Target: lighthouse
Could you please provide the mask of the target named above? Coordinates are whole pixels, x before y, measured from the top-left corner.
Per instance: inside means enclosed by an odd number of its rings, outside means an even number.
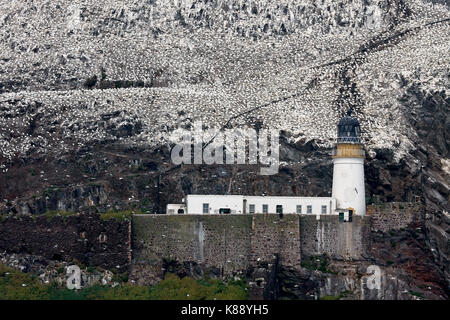
[[[351,109],[339,122],[337,128],[338,137],[336,145],[333,150],[332,154],[333,162],[333,174],[332,197],[336,199],[336,211],[341,212],[347,212],[351,216],[356,214],[362,216],[366,215],[364,172],[364,160],[365,156],[360,137],[360,125],[357,119],[351,116]]]

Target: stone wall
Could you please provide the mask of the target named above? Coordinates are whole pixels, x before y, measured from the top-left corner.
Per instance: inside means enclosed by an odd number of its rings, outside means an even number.
[[[371,219],[371,229],[374,231],[388,232],[390,230],[406,229],[409,225],[422,219],[423,210],[422,205],[418,202],[391,202],[387,203],[383,203],[375,205],[367,205],[367,214]]]
[[[298,215],[284,215],[282,219],[277,215],[227,215],[217,216],[195,215],[172,216],[160,215],[134,215],[132,229],[133,241],[133,265],[131,275],[139,283],[152,283],[163,276],[167,263],[171,261],[188,262],[201,266],[202,270],[213,269],[218,269],[221,276],[228,276],[246,271],[257,266],[259,262],[271,263],[276,257],[284,266],[300,267],[300,232]]]
[[[337,216],[322,215],[318,221],[316,216],[294,215],[285,215],[281,218],[275,214],[259,215],[229,215],[217,216],[195,215],[172,216],[160,215],[137,215],[133,217],[132,231],[133,255],[132,278],[141,283],[157,282],[162,277],[170,261],[200,265],[203,271],[216,268],[221,276],[231,275],[260,267],[261,263],[270,264],[277,260],[283,268],[300,269],[302,256],[312,256],[326,253],[332,257],[349,260],[360,260],[364,254],[368,243],[368,218],[355,217],[351,223],[339,222]]]
[[[251,262],[253,266],[259,261],[270,261],[274,260],[277,254],[281,264],[287,267],[299,268],[301,263],[300,252],[300,235],[299,216],[291,214],[285,215],[280,219],[279,215],[269,214],[253,215],[252,224],[251,251],[252,257]]]
[[[359,216],[354,216],[352,222],[338,222],[338,215],[321,215],[319,221],[316,216],[309,216],[305,215],[300,217],[300,229],[301,251],[301,257],[327,254],[333,258],[351,260],[357,260],[362,258],[366,251],[369,237],[369,218],[363,218]]]
[[[251,256],[250,252],[252,215],[244,215],[211,216],[195,215],[172,216],[162,215],[134,215],[132,224],[133,264],[132,276],[138,276],[138,273],[147,273],[145,283],[150,278],[158,279],[164,274],[163,265],[169,261],[189,262],[200,265],[204,268],[219,268],[220,275],[229,275],[247,269]]]
[[[114,268],[118,266],[125,269],[129,262],[129,221],[118,221],[113,219],[104,221],[97,215],[73,215],[64,217],[60,216],[51,217],[43,216],[19,216],[0,219],[0,250],[9,253],[20,253],[41,256],[48,259],[80,263],[89,266],[100,266],[106,268]]]

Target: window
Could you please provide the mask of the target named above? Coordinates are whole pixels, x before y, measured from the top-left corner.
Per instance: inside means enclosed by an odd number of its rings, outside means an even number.
[[[174,214],[174,209],[168,209],[168,214]]]
[[[276,212],[277,214],[281,214],[283,213],[283,209],[282,205],[276,205]]]
[[[219,210],[219,214],[229,214],[231,213],[231,209],[229,208],[220,208]]]
[[[255,212],[255,205],[253,204],[249,204],[249,212],[250,214],[254,214]]]
[[[264,213],[268,213],[268,205],[267,204],[263,204],[262,207],[262,212]]]
[[[184,214],[184,209],[178,209],[177,213],[180,214]]]
[[[203,203],[203,214],[208,214],[209,212],[209,204],[207,203]]]
[[[301,205],[297,205],[296,208],[296,212],[297,214],[301,214],[302,212],[302,206]]]
[[[307,214],[312,214],[312,205],[308,205],[307,208]]]
[[[322,205],[321,208],[321,212],[322,214],[326,214],[327,212],[327,206],[326,205]]]

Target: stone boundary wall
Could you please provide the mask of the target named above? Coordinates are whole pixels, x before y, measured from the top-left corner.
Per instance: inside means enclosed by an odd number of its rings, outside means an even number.
[[[284,215],[282,219],[277,215],[257,215],[178,215],[174,216],[160,215],[134,215],[132,226],[133,259],[132,263],[131,278],[139,283],[155,283],[162,278],[167,264],[172,261],[189,265],[188,269],[192,270],[194,265],[198,265],[205,272],[214,269],[218,269],[220,275],[225,277],[246,272],[251,268],[255,268],[259,263],[271,263],[278,259],[283,266],[300,267],[300,232],[298,215]]]
[[[99,266],[105,268],[126,268],[129,263],[129,227],[130,221],[119,221],[112,219],[105,221],[100,219],[99,215],[92,215],[83,214],[79,215],[49,217],[45,216],[16,216],[0,219],[0,250],[10,254],[16,253],[41,256],[47,259],[81,263],[87,266]]]
[[[279,215],[271,214],[258,214],[254,215],[179,215],[175,216],[157,215],[133,215],[132,233],[133,239],[133,274],[139,279],[146,282],[150,279],[155,281],[163,275],[164,264],[168,261],[176,261],[180,263],[193,263],[201,266],[205,270],[209,268],[219,268],[222,276],[228,276],[261,266],[261,263],[271,263],[276,259],[285,268],[301,268],[302,257],[327,254],[335,258],[350,260],[360,260],[364,256],[370,237],[369,232],[370,218],[354,217],[353,222],[339,222],[337,215],[322,215],[318,221],[316,215],[304,215],[286,214],[280,219]],[[144,278],[138,274],[147,274]]]
[[[301,266],[300,247],[300,235],[299,216],[292,214],[285,215],[280,219],[279,215],[271,214],[257,214],[253,216],[252,223],[251,251],[252,257],[251,261],[252,265],[256,265],[258,261],[272,261],[276,259],[275,255],[278,255],[280,264],[286,267],[298,268]]]
[[[160,268],[162,260],[175,260],[181,262],[193,262],[208,268],[220,268],[223,275],[228,275],[247,269],[250,261],[252,215],[207,216],[203,215],[179,215],[175,216],[159,215],[134,215],[132,224],[133,264],[142,264],[156,267],[155,272]]]
[[[371,227],[372,231],[378,231],[387,232],[390,230],[395,230],[404,229],[413,223],[422,220],[423,208],[419,202],[390,202],[374,205],[367,205],[367,214],[371,219]]]
[[[354,216],[352,222],[339,222],[337,215],[321,215],[318,221],[317,216],[307,215],[302,215],[300,219],[301,256],[306,257],[318,255],[327,254],[332,258],[350,260],[358,260],[362,258],[366,252],[370,237],[369,233],[370,219],[366,217]]]

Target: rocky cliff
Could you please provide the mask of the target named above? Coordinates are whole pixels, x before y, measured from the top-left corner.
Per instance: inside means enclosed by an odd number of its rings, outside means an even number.
[[[217,193],[327,196],[331,191],[332,168],[329,153],[335,137],[335,125],[344,111],[351,107],[361,123],[366,151],[366,189],[368,202],[393,201],[420,201],[427,207],[422,230],[426,250],[431,252],[443,278],[449,279],[448,253],[449,147],[448,51],[450,8],[444,1],[402,0],[279,1],[193,0],[163,1],[24,1],[13,0],[0,4],[0,209],[3,214],[39,214],[51,210],[77,211],[95,207],[100,211],[131,207],[150,213],[162,213],[167,202],[179,202],[186,193]],[[190,129],[194,121],[202,121],[206,128],[268,128],[281,130],[280,171],[274,176],[260,176],[258,165],[172,165],[169,149],[177,142],[171,133],[178,128]]]

